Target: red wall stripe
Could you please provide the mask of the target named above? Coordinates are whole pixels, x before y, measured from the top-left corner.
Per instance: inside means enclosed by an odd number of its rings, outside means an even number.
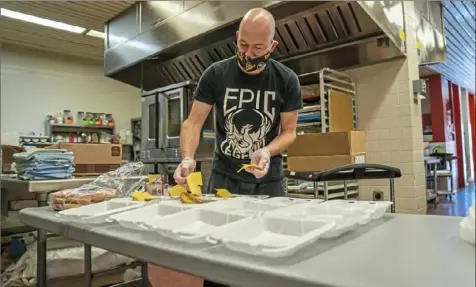
[[[463,157],[463,148],[461,115],[460,102],[460,95],[459,86],[450,82],[449,86],[450,92],[450,96],[452,100],[452,116],[454,121],[456,138],[456,150],[458,158],[457,160],[458,178],[458,188],[462,188],[465,187]]]
[[[473,94],[468,94],[469,111],[470,117],[470,121],[472,133],[472,137],[473,155],[473,170],[475,170],[476,172],[476,106],[475,95]]]
[[[429,97],[431,109],[431,121],[433,133],[433,142],[446,142],[446,107],[444,101],[443,82],[443,78],[441,74],[431,75],[428,79],[429,91],[430,95]]]

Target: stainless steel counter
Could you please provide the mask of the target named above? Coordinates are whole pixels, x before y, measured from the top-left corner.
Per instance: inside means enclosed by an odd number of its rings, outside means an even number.
[[[54,191],[79,187],[80,186],[91,182],[98,177],[81,177],[69,179],[53,180],[24,180],[12,178],[4,177],[2,175],[1,182],[1,188],[9,190],[21,190],[36,193],[48,193]]]
[[[88,246],[93,245],[147,262],[166,267],[232,286],[263,287],[297,286],[302,287],[320,286],[331,287],[420,287],[424,286],[441,287],[451,286],[468,287],[475,287],[475,247],[459,239],[459,223],[461,218],[456,217],[389,214],[380,220],[333,240],[319,240],[311,246],[286,259],[274,259],[254,258],[231,252],[221,246],[199,245],[190,245],[174,242],[154,233],[143,233],[123,228],[115,223],[104,226],[93,226],[81,224],[71,224],[55,216],[55,212],[46,207],[21,210],[20,219],[27,224],[83,242]]]

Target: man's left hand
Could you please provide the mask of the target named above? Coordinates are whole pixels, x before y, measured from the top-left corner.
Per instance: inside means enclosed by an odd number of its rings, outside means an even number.
[[[264,177],[267,173],[270,165],[270,161],[271,155],[268,149],[266,147],[256,151],[252,154],[251,163],[252,164],[254,164],[258,166],[258,168],[247,168],[246,171],[252,173],[256,178],[260,178]]]

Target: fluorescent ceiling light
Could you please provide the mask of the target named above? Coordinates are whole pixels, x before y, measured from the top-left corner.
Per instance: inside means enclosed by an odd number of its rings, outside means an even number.
[[[0,11],[2,16],[24,21],[45,26],[53,28],[67,31],[80,34],[85,32],[87,30],[81,27],[75,26],[60,22],[51,20],[30,15],[18,12],[12,11],[1,7]]]
[[[90,36],[104,39],[104,33],[97,31],[93,30],[89,30],[86,34],[86,35]]]

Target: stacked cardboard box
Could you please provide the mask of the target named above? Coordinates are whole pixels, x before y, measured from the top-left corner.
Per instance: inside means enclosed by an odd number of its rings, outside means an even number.
[[[323,171],[339,167],[344,165],[358,163],[365,163],[365,133],[360,131],[351,131],[349,132],[314,133],[312,134],[298,135],[292,146],[288,149],[287,158],[288,170],[300,172],[312,172]]]
[[[65,149],[74,152],[74,158],[75,170],[74,175],[97,175],[112,171],[120,167],[122,162],[122,146],[118,144],[87,144],[79,143],[81,144],[67,143],[60,143],[49,148]]]

